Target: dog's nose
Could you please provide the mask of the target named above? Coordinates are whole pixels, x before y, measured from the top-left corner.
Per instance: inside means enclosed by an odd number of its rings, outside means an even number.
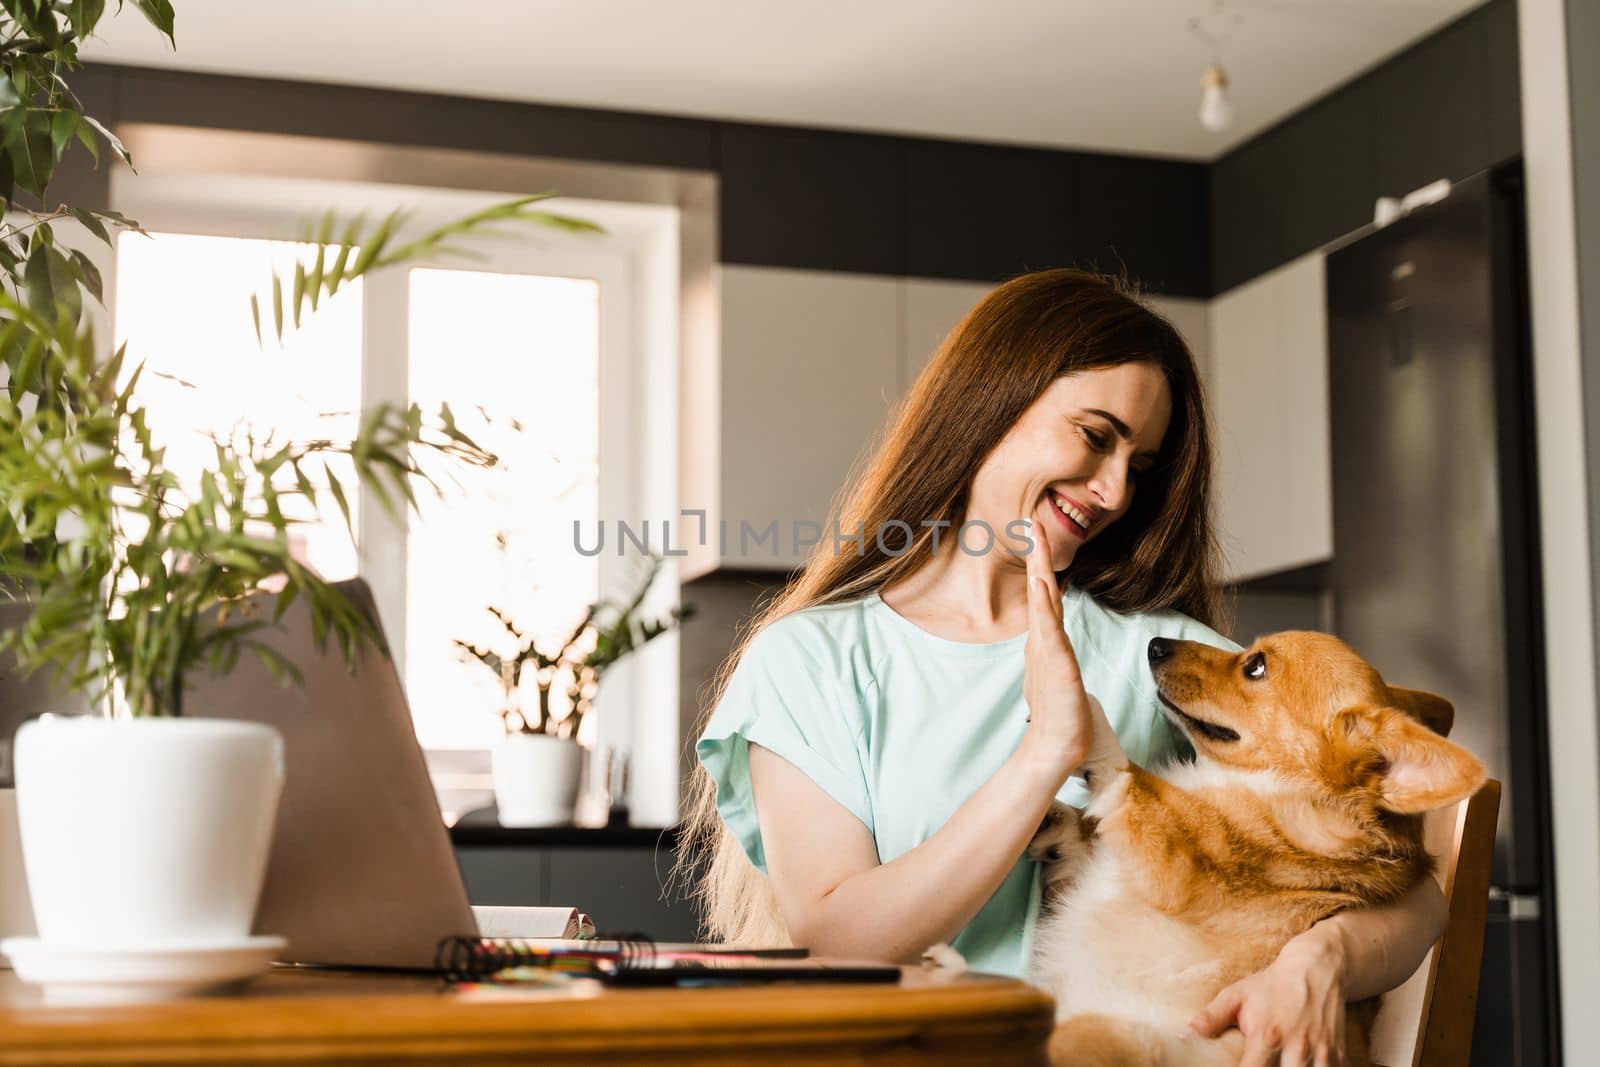
[[[1170,657],[1173,651],[1173,646],[1170,641],[1157,637],[1150,640],[1147,650],[1148,659],[1152,664]]]

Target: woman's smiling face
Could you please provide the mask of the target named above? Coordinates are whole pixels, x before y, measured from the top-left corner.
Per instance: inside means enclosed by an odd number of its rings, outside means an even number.
[[[1053,569],[1060,572],[1070,564],[1079,546],[1096,536],[1127,511],[1132,502],[1140,474],[1154,465],[1171,417],[1171,395],[1162,370],[1155,363],[1138,361],[1058,377],[1025,411],[983,463],[974,478],[966,520],[985,520],[996,533],[996,545],[1018,551],[1021,541],[1006,532],[1006,524],[1021,516],[1032,520],[1032,537],[1046,544]]]

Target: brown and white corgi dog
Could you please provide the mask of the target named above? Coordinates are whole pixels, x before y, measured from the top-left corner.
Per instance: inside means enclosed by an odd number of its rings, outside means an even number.
[[[1196,1036],[1186,1023],[1224,987],[1269,965],[1288,940],[1334,912],[1395,900],[1432,873],[1433,863],[1422,844],[1421,815],[1471,796],[1485,780],[1485,768],[1467,751],[1445,739],[1454,708],[1439,696],[1393,687],[1347,645],[1328,634],[1289,632],[1264,637],[1238,654],[1184,640],[1152,639],[1147,654],[1165,712],[1193,743],[1198,759],[1154,774],[1129,763],[1101,715],[1087,765],[1091,799],[1083,814],[1058,804],[1028,848],[1041,862],[1046,904],[1035,933],[1033,978],[1058,998],[1058,1025],[1050,1047],[1054,1064],[1179,1065],[1238,1064],[1244,1040],[1236,1029],[1213,1041]],[[1362,1065],[1375,1003],[1351,1009],[1346,1062]]]

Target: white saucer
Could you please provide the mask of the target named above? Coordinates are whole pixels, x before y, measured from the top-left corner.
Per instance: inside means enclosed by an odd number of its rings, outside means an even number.
[[[0,953],[8,957],[19,979],[42,986],[46,1000],[52,1003],[122,1003],[165,999],[226,990],[264,972],[287,945],[285,939],[274,935],[239,938],[168,942],[138,946],[52,946],[35,937],[14,937],[0,941]]]

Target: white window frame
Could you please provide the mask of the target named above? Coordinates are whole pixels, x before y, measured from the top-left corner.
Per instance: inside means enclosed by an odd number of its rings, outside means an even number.
[[[627,416],[632,413],[626,390],[627,375],[618,371],[629,345],[628,278],[626,259],[614,251],[534,247],[495,248],[490,260],[423,259],[368,275],[363,320],[362,407],[366,410],[383,403],[402,406],[409,402],[409,308],[410,272],[415,269],[481,270],[486,272],[591,279],[599,284],[599,511],[600,516],[624,513],[637,494],[637,472],[628,461]],[[403,678],[405,664],[405,580],[408,566],[407,521],[394,522],[371,491],[363,487],[360,508],[362,574],[372,576],[371,583]],[[601,595],[625,579],[613,554],[599,557]],[[508,409],[506,417],[521,417],[523,413]],[[484,250],[485,241],[473,247]]]
[[[683,545],[678,498],[678,209],[668,206],[561,198],[550,208],[599,223],[607,232],[599,237],[535,228],[524,241],[483,239],[471,247],[485,259],[441,257],[372,273],[364,279],[362,405],[405,401],[408,375],[409,270],[431,268],[592,278],[601,285],[599,515],[606,524],[606,548],[599,558],[600,596],[620,600],[640,571],[639,560],[617,556],[616,519],[648,520],[652,547],[661,550],[661,520],[674,519],[673,547]],[[508,194],[246,174],[160,172],[135,175],[119,169],[111,179],[111,206],[154,231],[279,240],[298,240],[308,224],[332,207],[342,219],[361,213],[374,220],[396,206],[409,209],[408,232],[415,232],[509,198]],[[608,674],[598,722],[600,740],[628,751],[631,773],[628,803],[637,825],[672,825],[679,815],[678,637],[665,634]],[[406,535],[365,488],[359,501],[360,571],[370,582],[403,678]],[[646,604],[646,614],[661,614],[678,603],[678,565],[669,558]],[[115,265],[108,251],[102,262],[108,304],[115,289]],[[585,527],[584,543],[592,543],[595,530]]]

